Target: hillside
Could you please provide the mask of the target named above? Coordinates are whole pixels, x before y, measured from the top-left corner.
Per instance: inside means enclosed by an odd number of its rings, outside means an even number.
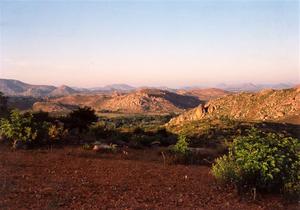
[[[78,106],[74,105],[70,105],[58,103],[50,102],[37,102],[33,104],[32,109],[32,110],[36,112],[41,111],[47,112],[64,113],[68,113],[78,108]]]
[[[46,85],[33,85],[22,82],[17,80],[1,79],[0,80],[0,92],[2,92],[6,95],[11,96],[16,96],[37,97],[35,98],[50,96],[54,97],[72,94],[78,93],[80,91],[77,91],[65,85],[58,87]]]
[[[178,90],[177,93],[183,95],[189,95],[197,97],[199,100],[206,101],[213,99],[222,97],[226,95],[231,94],[229,93],[231,92],[216,88],[196,88],[197,89],[182,90]]]
[[[101,109],[101,105],[103,102],[103,101],[111,99],[112,96],[111,95],[99,94],[72,94],[74,95],[69,95],[61,97],[50,99],[51,102],[59,103],[64,104],[74,105],[83,106],[89,106],[97,110]]]
[[[0,79],[0,92],[2,92],[6,95],[13,96],[25,96],[42,97],[48,94],[57,88],[53,86],[43,85],[33,85],[29,84],[16,80],[4,79]]]
[[[163,90],[155,89],[142,89],[133,92],[127,93],[120,93],[116,92],[111,94],[83,94],[85,95],[76,94],[50,99],[49,98],[49,102],[53,104],[64,104],[68,105],[89,106],[100,112],[108,112],[131,113],[160,113],[181,112],[186,109],[190,108],[194,108],[200,104],[200,100],[194,96],[190,96],[182,95]],[[48,106],[46,101],[44,104],[38,104],[41,106]]]
[[[179,112],[183,110],[183,109],[192,108],[200,104],[200,100],[195,97],[191,96],[187,96],[181,95],[167,91],[163,90],[155,89],[142,89],[128,94],[122,95],[118,95],[104,102],[101,106],[102,109],[113,111],[124,112],[136,113],[151,112],[165,113],[166,112]]]
[[[79,94],[90,94],[105,93],[109,94],[114,92],[127,93],[136,89],[137,88],[124,84],[116,84],[108,85],[103,87],[91,88],[81,88],[71,87],[64,85],[57,87],[49,85],[34,85],[25,83],[17,80],[5,79],[0,79],[0,92],[1,92],[8,96],[24,96],[40,98],[43,97],[56,97],[69,95],[81,93]]]
[[[56,96],[54,97],[60,96],[69,95],[77,93],[78,93],[80,92],[73,89],[70,87],[63,85],[59,87],[58,87],[55,89],[50,93],[49,92],[49,96]]]
[[[256,120],[264,120],[271,121],[275,120],[284,121],[291,118],[294,122],[300,119],[300,88],[293,88],[291,89],[275,90],[269,89],[263,90],[257,93],[239,93],[212,100],[204,105],[201,105],[196,108],[184,113],[176,118],[171,119],[168,125],[176,125],[188,122],[199,120],[206,118],[211,118],[228,117],[233,119],[249,121]]]

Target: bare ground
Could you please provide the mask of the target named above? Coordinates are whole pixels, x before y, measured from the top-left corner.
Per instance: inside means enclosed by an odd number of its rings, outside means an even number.
[[[45,149],[41,150],[12,151],[4,146],[0,146],[0,209],[130,209],[273,209],[300,209],[298,204],[288,204],[278,195],[259,195],[255,202],[248,197],[240,197],[233,189],[221,187],[215,183],[208,166],[164,165],[160,155],[156,151],[142,150],[130,150],[128,155],[120,154],[97,154],[92,151],[86,151],[78,147],[57,148],[50,150]]]

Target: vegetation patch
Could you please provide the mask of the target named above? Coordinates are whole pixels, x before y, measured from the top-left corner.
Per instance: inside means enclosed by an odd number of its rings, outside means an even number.
[[[216,179],[224,183],[233,183],[241,191],[248,189],[256,189],[260,191],[277,191],[284,192],[290,195],[299,196],[300,194],[299,188],[300,178],[300,156],[299,152],[300,147],[300,143],[298,139],[281,135],[274,133],[266,133],[254,128],[252,128],[247,135],[235,138],[229,148],[229,153],[217,159],[212,168],[212,172]]]

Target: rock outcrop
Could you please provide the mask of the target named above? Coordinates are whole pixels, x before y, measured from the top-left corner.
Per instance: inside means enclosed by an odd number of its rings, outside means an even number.
[[[282,120],[290,118],[299,118],[300,114],[300,88],[292,88],[290,89],[277,90],[267,89],[263,90],[257,93],[241,93],[229,95],[224,97],[212,100],[204,105],[201,105],[174,118],[167,125],[175,125],[187,122],[199,120],[206,118],[213,118],[226,117],[239,120]]]

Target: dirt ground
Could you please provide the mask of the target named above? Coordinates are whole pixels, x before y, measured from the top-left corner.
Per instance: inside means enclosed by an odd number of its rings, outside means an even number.
[[[140,150],[130,150],[128,155],[121,154],[101,154],[90,151],[86,151],[79,147],[17,151],[12,151],[5,146],[0,145],[0,209],[118,209],[219,209],[300,209],[298,204],[288,204],[277,195],[259,195],[255,202],[251,198],[238,196],[233,189],[223,188],[216,184],[211,174],[208,166],[164,165],[161,157],[156,151]]]

